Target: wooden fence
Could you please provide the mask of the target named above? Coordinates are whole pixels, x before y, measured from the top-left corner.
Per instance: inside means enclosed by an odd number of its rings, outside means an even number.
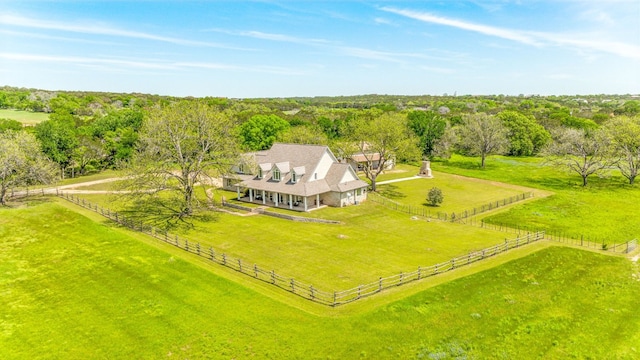
[[[411,215],[437,219],[439,220],[455,222],[461,222],[479,214],[512,204],[533,197],[533,192],[527,192],[521,194],[500,200],[491,202],[481,206],[458,212],[449,213],[437,211],[433,211],[425,206],[415,206],[399,203],[375,193],[368,193],[368,199],[372,201],[380,204],[390,209],[407,213]]]
[[[340,291],[326,291],[316,288],[311,284],[286,276],[277,273],[273,270],[264,269],[255,264],[242,259],[230,256],[211,247],[203,246],[199,243],[173,235],[122,215],[67,193],[57,192],[59,196],[85,208],[96,212],[128,228],[145,233],[157,239],[186,251],[237,271],[261,281],[271,284],[306,299],[328,306],[339,306],[380,292],[384,290],[453,270],[527,244],[544,239],[544,232],[529,233],[524,236],[481,250],[472,252],[463,256],[457,257],[445,262],[425,267],[419,267],[415,270],[386,277],[381,277],[376,281],[346,290]]]

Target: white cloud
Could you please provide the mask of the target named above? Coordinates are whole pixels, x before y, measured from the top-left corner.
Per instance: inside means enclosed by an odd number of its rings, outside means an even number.
[[[96,67],[101,65],[104,69],[107,65],[112,71],[114,68],[125,69],[145,69],[168,70],[183,70],[193,68],[216,70],[225,70],[243,72],[252,72],[276,74],[299,75],[305,74],[304,71],[290,68],[266,66],[262,65],[250,66],[242,66],[208,62],[172,62],[160,61],[153,59],[117,59],[85,57],[65,56],[39,55],[16,53],[0,53],[0,59],[27,62],[38,62],[72,64],[79,66]]]
[[[0,24],[18,27],[22,27],[49,30],[53,30],[83,34],[112,36],[142,39],[169,43],[186,46],[212,47],[236,49],[240,49],[232,47],[226,45],[208,42],[196,41],[178,38],[162,36],[141,32],[119,29],[104,25],[78,24],[73,24],[30,18],[7,14],[2,14],[0,17]]]
[[[472,23],[460,20],[447,18],[425,13],[408,10],[401,10],[384,6],[381,10],[425,22],[447,26],[513,41],[524,44],[538,47],[545,46],[568,46],[580,50],[586,50],[602,52],[633,59],[640,60],[640,46],[609,40],[593,40],[591,35],[589,39],[567,34],[524,31],[508,29]]]
[[[170,65],[172,64],[154,62],[146,60],[127,60],[115,59],[93,58],[85,57],[63,56],[42,55],[11,53],[0,53],[0,59],[19,61],[42,62],[68,63],[80,65],[93,65],[97,64],[114,65],[126,67],[154,69],[174,69],[177,67]]]
[[[388,7],[383,7],[381,10],[410,18],[424,22],[438,24],[475,32],[491,36],[494,36],[530,45],[539,45],[539,43],[536,39],[524,32],[473,23],[438,16],[428,13],[397,9]]]

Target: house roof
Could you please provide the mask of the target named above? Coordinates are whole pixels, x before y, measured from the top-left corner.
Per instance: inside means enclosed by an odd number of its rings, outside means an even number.
[[[367,153],[366,155],[363,153],[359,153],[351,156],[351,160],[358,162],[377,161],[381,159],[380,153]]]
[[[359,180],[350,165],[338,163],[335,157],[327,146],[290,144],[275,143],[270,150],[253,153],[254,159],[263,171],[263,178],[252,177],[241,181],[238,186],[267,191],[302,196],[310,196],[331,191],[347,191],[368,186],[366,182]],[[324,178],[316,179],[314,173],[328,157],[331,161],[327,174]],[[281,173],[281,181],[274,181],[271,175],[272,166],[277,167]],[[341,183],[348,171],[352,172],[354,180]],[[296,173],[296,183],[291,182],[292,170]],[[269,164],[268,169],[264,164]]]

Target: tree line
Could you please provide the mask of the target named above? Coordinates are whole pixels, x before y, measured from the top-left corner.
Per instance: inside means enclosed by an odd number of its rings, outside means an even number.
[[[74,176],[108,168],[137,168],[138,178],[148,180],[144,187],[137,183],[139,189],[175,190],[179,199],[171,199],[170,203],[181,204],[172,214],[180,218],[192,214],[194,184],[219,175],[231,166],[241,152],[268,149],[275,141],[296,143],[329,145],[337,156],[345,159],[358,152],[368,158],[362,169],[375,192],[377,177],[389,161],[414,162],[424,159],[447,158],[454,153],[481,157],[479,167],[484,167],[488,155],[531,156],[542,155],[580,175],[585,186],[590,175],[615,167],[632,183],[637,175],[640,159],[640,102],[631,96],[592,95],[587,97],[431,96],[412,96],[365,95],[356,97],[267,99],[179,98],[140,94],[53,92],[5,87],[0,90],[0,108],[49,112],[49,119],[31,128],[9,119],[0,119],[1,146],[0,155],[4,164],[1,190],[58,177]],[[7,160],[18,142],[32,144],[24,147],[33,156],[34,143],[42,156],[29,160]],[[34,176],[33,166],[39,166],[48,172],[57,167],[56,174]],[[23,168],[24,176],[18,176],[16,168]]]

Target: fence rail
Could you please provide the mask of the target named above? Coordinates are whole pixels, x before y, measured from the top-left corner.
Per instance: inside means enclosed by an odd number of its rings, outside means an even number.
[[[402,204],[375,193],[368,193],[368,199],[393,210],[400,211],[411,215],[432,218],[445,221],[460,222],[482,213],[512,204],[533,197],[533,192],[527,192],[521,194],[500,200],[491,202],[478,207],[458,212],[454,212],[450,213],[437,211],[432,211],[424,206],[415,206]]]
[[[278,274],[273,270],[268,270],[260,267],[256,264],[218,251],[210,246],[203,246],[198,242],[194,242],[168,233],[122,215],[109,209],[91,203],[82,198],[59,191],[55,191],[56,195],[73,203],[102,215],[109,219],[133,230],[145,233],[161,241],[264,282],[269,283],[291,293],[320,304],[334,307],[353,302],[365,297],[379,293],[386,289],[399,286],[459,268],[491,257],[504,252],[544,239],[559,241],[545,236],[545,231],[530,232],[511,240],[507,240],[494,246],[453,258],[447,261],[424,267],[420,266],[415,270],[384,277],[380,277],[375,281],[342,291],[327,291],[319,289],[308,283]],[[617,244],[607,247],[601,246],[601,250],[607,250],[627,253],[636,249],[638,240],[634,239],[625,243]],[[30,195],[45,195],[44,191],[34,191]],[[572,243],[564,239],[568,243],[576,245],[581,240],[571,239]],[[582,241],[581,246],[595,246],[592,242],[586,243]]]
[[[415,271],[405,272],[387,277],[381,277],[376,281],[346,290],[338,291],[328,291],[316,288],[311,284],[289,277],[278,274],[273,270],[268,270],[248,261],[228,255],[209,246],[203,246],[198,242],[191,241],[147,225],[140,221],[136,221],[118,213],[91,203],[82,198],[58,191],[58,196],[90,210],[94,211],[124,226],[147,234],[159,240],[201,257],[259,280],[273,285],[299,296],[323,305],[336,306],[352,302],[364,297],[378,293],[386,289],[419,280],[458,268],[487,258],[495,255],[539,240],[544,239],[544,232],[530,233],[524,236],[478,251],[437,264],[425,267],[418,267]]]

